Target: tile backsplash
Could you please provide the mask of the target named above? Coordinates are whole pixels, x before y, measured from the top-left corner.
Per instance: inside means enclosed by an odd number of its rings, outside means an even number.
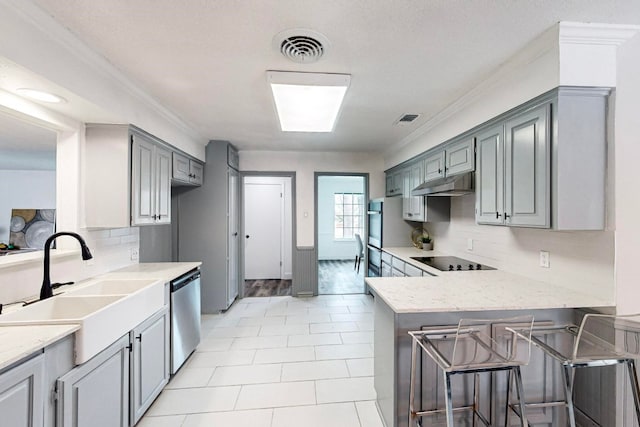
[[[493,266],[499,269],[549,283],[556,284],[579,291],[586,292],[613,301],[615,297],[614,266],[614,231],[559,231],[525,228],[478,225],[475,221],[475,198],[471,195],[452,198],[450,223],[426,223],[425,226],[434,239],[434,249]],[[548,251],[550,255],[550,267],[544,268],[539,266],[540,251]],[[473,240],[473,250],[467,250],[468,238]]]
[[[51,278],[53,282],[80,281],[116,269],[137,263],[137,260],[131,260],[132,249],[139,250],[139,228],[135,227],[126,228],[95,230],[81,230],[80,233],[84,238],[93,255],[93,259],[89,261],[82,261],[79,254],[60,258],[53,258],[51,264]],[[42,258],[31,262],[12,266],[7,266],[0,268],[0,303],[6,303],[30,297],[38,294],[42,283]],[[64,244],[64,249],[73,249],[78,244],[72,241]]]

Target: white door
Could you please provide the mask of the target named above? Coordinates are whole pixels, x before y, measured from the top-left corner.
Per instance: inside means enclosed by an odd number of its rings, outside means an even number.
[[[283,201],[283,193],[284,189],[282,184],[262,184],[246,183],[244,187],[245,225],[245,280],[272,279],[281,279],[282,247]]]

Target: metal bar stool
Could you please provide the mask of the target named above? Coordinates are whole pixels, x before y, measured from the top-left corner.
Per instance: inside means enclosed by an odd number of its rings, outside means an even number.
[[[447,427],[454,427],[453,413],[460,411],[472,411],[472,423],[475,427],[477,418],[487,427],[491,423],[479,410],[479,372],[509,371],[515,374],[517,396],[520,403],[520,414],[525,414],[523,391],[520,367],[528,363],[530,351],[530,334],[533,323],[533,316],[529,315],[504,319],[479,320],[469,319],[461,319],[457,326],[408,332],[412,339],[412,354],[410,386],[409,421],[410,426],[422,425],[422,417],[442,413],[446,414]],[[432,359],[443,372],[445,409],[415,410],[416,375],[419,349]],[[460,374],[474,374],[473,405],[454,408],[452,400],[451,377]],[[507,388],[507,413],[510,403],[510,388]],[[522,427],[527,426],[526,416],[520,417]],[[446,347],[448,351],[442,350]]]
[[[635,406],[636,418],[640,424],[640,389],[637,376],[635,360],[640,358],[640,314],[619,316],[599,314],[586,314],[579,326],[571,324],[562,326],[533,328],[534,335],[528,334],[532,344],[540,349],[547,355],[561,364],[563,376],[563,388],[565,400],[560,401],[533,403],[526,403],[525,407],[541,407],[566,406],[569,427],[576,427],[575,410],[573,399],[573,382],[576,369],[608,366],[622,364],[626,365]],[[548,344],[541,339],[552,334],[559,336],[561,342],[570,342],[569,351]],[[518,409],[511,406],[512,410],[519,416]]]

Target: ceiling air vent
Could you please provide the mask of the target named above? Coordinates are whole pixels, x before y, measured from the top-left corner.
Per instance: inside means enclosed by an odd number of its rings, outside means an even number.
[[[315,31],[304,29],[292,29],[283,31],[274,37],[274,47],[290,60],[299,63],[312,63],[318,61],[325,53],[329,45],[328,39],[323,35]]]
[[[406,125],[416,120],[420,115],[421,114],[405,114],[399,118],[394,124],[399,125]]]

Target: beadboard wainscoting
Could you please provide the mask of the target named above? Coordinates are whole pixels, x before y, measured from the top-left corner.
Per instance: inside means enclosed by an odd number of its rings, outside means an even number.
[[[296,247],[293,258],[293,275],[292,292],[293,296],[312,296],[317,293],[318,274],[317,263],[316,247]]]
[[[473,195],[452,198],[450,222],[436,223],[424,223],[434,240],[434,249],[464,258],[487,264],[502,270],[549,283],[560,284],[564,287],[602,297],[607,300],[615,300],[614,271],[614,231],[559,231],[499,226],[478,225],[475,221],[475,199]],[[550,268],[539,267],[540,250],[550,252]],[[473,239],[471,252],[467,249],[468,239]]]

